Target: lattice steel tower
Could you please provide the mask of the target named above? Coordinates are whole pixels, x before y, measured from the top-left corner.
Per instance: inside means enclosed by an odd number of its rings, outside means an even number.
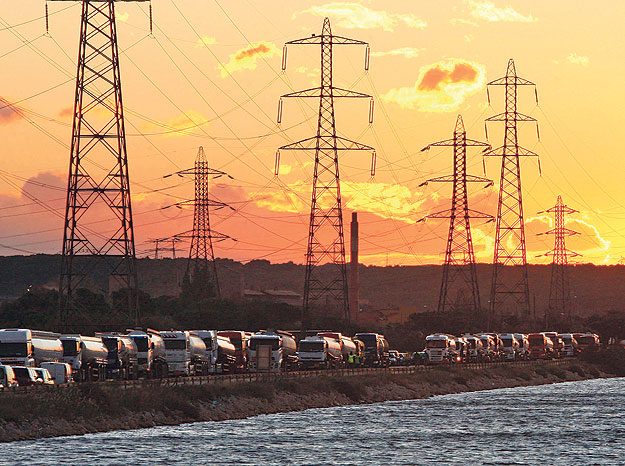
[[[219,283],[217,269],[214,252],[213,243],[233,238],[211,229],[210,218],[210,209],[217,210],[227,207],[231,208],[226,203],[210,198],[209,180],[225,176],[231,179],[233,178],[222,171],[210,168],[203,147],[200,145],[193,168],[180,171],[168,176],[176,175],[183,176],[193,176],[195,189],[194,199],[177,203],[177,207],[192,205],[194,209],[193,229],[173,236],[176,238],[185,238],[191,240],[187,265],[185,274],[191,281],[197,276],[208,277],[212,282],[217,297],[221,297],[221,291]]]
[[[121,84],[115,15],[115,1],[83,0],[73,122],[73,127],[62,254],[62,269],[60,279],[60,325],[66,329],[71,315],[86,311],[76,302],[76,289],[94,286],[111,290],[127,289],[127,298],[121,324],[138,324],[139,314],[137,303],[137,279],[135,263],[135,250]],[[103,272],[108,280],[107,287],[95,282],[101,281]],[[97,231],[87,225],[97,222]]]
[[[564,318],[570,319],[571,315],[571,301],[570,284],[568,272],[568,259],[581,255],[566,248],[565,237],[579,234],[580,233],[565,227],[565,216],[579,212],[564,205],[561,196],[558,196],[555,206],[538,213],[553,213],[554,217],[554,228],[546,232],[541,234],[554,235],[554,248],[543,255],[544,257],[552,257],[550,294],[549,299],[549,310],[552,315],[558,314],[562,320]]]
[[[348,319],[348,288],[340,185],[338,152],[345,150],[364,150],[373,152],[371,170],[373,176],[375,168],[375,153],[372,147],[338,136],[336,129],[334,109],[334,99],[339,97],[352,98],[373,98],[365,94],[333,86],[332,68],[333,62],[333,45],[366,45],[365,69],[368,69],[369,45],[365,42],[334,35],[332,34],[329,18],[324,18],[322,34],[287,42],[284,49],[282,68],[286,70],[286,46],[291,45],[319,45],[321,49],[321,81],[319,87],[291,93],[282,96],[278,112],[278,124],[281,120],[283,97],[319,98],[318,128],[317,135],[279,148],[276,158],[276,176],[278,172],[280,150],[302,150],[315,152],[315,159],[305,277],[304,297],[302,311],[302,324],[311,307],[317,306],[339,307],[344,316]],[[331,270],[320,270],[319,265],[327,262],[332,264]],[[369,122],[372,123],[373,101],[371,99]]]
[[[453,174],[428,180],[419,186],[424,186],[431,182],[453,183],[451,208],[427,216],[426,218],[450,218],[449,229],[438,307],[438,311],[469,309],[477,310],[481,309],[481,304],[470,225],[470,218],[488,219],[492,221],[493,216],[469,209],[467,183],[474,182],[481,182],[491,186],[492,180],[466,174],[466,151],[469,146],[483,147],[486,151],[492,147],[488,144],[467,138],[462,118],[459,114],[455,127],[453,138],[433,143],[425,147],[422,151],[438,146],[448,146],[453,147]]]
[[[504,145],[489,151],[483,155],[488,156],[502,157],[499,197],[496,225],[492,282],[490,300],[491,317],[497,312],[504,313],[515,313],[519,311],[529,315],[530,307],[522,196],[520,166],[520,158],[539,155],[519,145],[517,122],[537,122],[536,118],[517,112],[517,94],[519,86],[536,86],[531,82],[517,76],[514,62],[511,58],[508,63],[506,76],[490,82],[487,86],[505,86],[505,112],[486,119],[486,122],[498,121],[505,122]],[[490,105],[490,94],[488,100]]]

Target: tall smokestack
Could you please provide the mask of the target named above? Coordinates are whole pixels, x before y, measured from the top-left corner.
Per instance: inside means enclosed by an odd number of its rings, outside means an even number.
[[[350,279],[349,302],[349,309],[350,321],[353,323],[357,322],[359,307],[359,275],[358,242],[359,235],[358,230],[357,212],[353,212],[350,227],[351,238],[350,243]]]

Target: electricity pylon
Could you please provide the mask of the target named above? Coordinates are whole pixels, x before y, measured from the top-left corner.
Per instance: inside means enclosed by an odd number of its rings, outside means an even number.
[[[554,228],[543,233],[538,234],[554,235],[554,248],[541,256],[552,258],[551,273],[551,280],[549,302],[549,310],[551,315],[559,315],[561,319],[570,319],[571,315],[571,301],[570,284],[568,272],[568,259],[574,257],[580,256],[580,254],[567,249],[565,239],[568,236],[572,236],[580,233],[565,227],[566,221],[564,216],[579,212],[564,205],[561,196],[558,196],[555,206],[539,213],[554,213]]]
[[[62,253],[62,266],[59,289],[60,297],[60,325],[68,330],[70,319],[81,313],[94,324],[88,309],[82,309],[75,296],[77,290],[94,285],[98,275],[107,274],[107,285],[98,287],[111,291],[125,290],[127,294],[122,312],[125,316],[116,325],[138,324],[137,279],[135,260],[135,249],[121,83],[114,0],[82,0],[82,13],[74,108],[73,125]],[[99,225],[97,230],[87,225],[95,222]]]
[[[503,146],[487,151],[484,156],[502,157],[498,207],[496,223],[492,284],[490,298],[490,314],[492,319],[496,312],[504,313],[506,311],[530,313],[529,291],[520,168],[520,158],[539,155],[520,146],[518,139],[517,122],[537,122],[536,118],[517,112],[517,94],[519,86],[534,86],[537,104],[538,100],[535,84],[517,76],[514,62],[511,58],[508,63],[506,75],[487,84],[488,101],[490,105],[489,86],[505,86],[505,112],[487,118],[486,122],[500,121],[505,123],[504,141]]]
[[[467,183],[474,182],[487,183],[486,187],[492,186],[492,180],[467,174],[466,165],[466,155],[467,147],[472,146],[483,147],[485,151],[491,148],[489,144],[467,138],[462,118],[459,114],[452,138],[434,143],[425,147],[422,151],[428,150],[432,147],[447,146],[453,147],[453,174],[436,178],[430,179],[419,186],[424,186],[432,182],[453,183],[451,205],[450,209],[430,214],[425,218],[450,218],[449,229],[438,307],[439,312],[451,310],[471,309],[476,310],[481,309],[481,303],[475,263],[475,259],[470,224],[470,218],[493,220],[493,216],[469,209]]]
[[[284,47],[282,69],[286,69],[286,49],[288,45],[319,45],[321,49],[321,78],[319,87],[304,90],[287,94],[281,97],[278,112],[278,123],[281,123],[282,97],[319,98],[318,128],[317,135],[279,148],[276,157],[276,175],[278,175],[280,151],[285,150],[315,151],[315,159],[306,264],[304,295],[302,311],[302,326],[310,310],[315,305],[338,307],[346,319],[349,315],[348,302],[348,287],[339,170],[338,151],[351,150],[364,150],[373,152],[371,170],[373,177],[375,170],[375,152],[372,147],[338,136],[335,123],[334,98],[371,98],[369,121],[371,125],[373,112],[373,101],[370,95],[333,86],[332,72],[333,60],[333,45],[366,45],[365,69],[368,69],[369,45],[365,42],[334,35],[331,30],[329,18],[324,18],[322,34],[287,42]],[[328,261],[333,267],[322,271],[318,266]]]
[[[220,298],[221,294],[214,252],[213,243],[223,241],[232,237],[211,229],[210,220],[210,209],[218,210],[226,207],[232,209],[228,204],[210,198],[209,191],[209,180],[226,176],[232,180],[231,176],[222,171],[210,168],[202,146],[200,146],[193,168],[179,171],[165,177],[176,175],[183,177],[188,176],[194,176],[195,194],[194,199],[177,203],[173,206],[180,208],[191,205],[194,207],[193,229],[173,236],[179,239],[185,238],[191,240],[187,265],[185,275],[185,279],[192,281],[198,276],[210,280],[205,286],[213,285],[216,296]]]

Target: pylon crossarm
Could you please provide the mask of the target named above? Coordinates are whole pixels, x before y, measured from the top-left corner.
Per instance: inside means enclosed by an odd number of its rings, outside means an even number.
[[[340,36],[322,34],[324,35],[313,35],[309,37],[294,40],[286,42],[285,45],[319,45],[323,44],[336,45],[361,45],[368,46],[367,42],[357,40]],[[323,40],[328,39],[330,40]]]
[[[504,112],[490,117],[485,120],[487,122],[499,122],[506,121],[529,122],[536,122],[537,119],[527,115],[517,112],[513,113],[514,117],[511,117],[510,114]]]
[[[314,98],[327,97],[327,89],[331,89],[333,98],[372,98],[372,95],[331,86],[322,88],[320,87],[311,88],[282,95],[281,98]],[[326,89],[326,93],[322,93],[324,89]]]
[[[281,147],[277,150],[316,150],[320,149],[325,150],[359,150],[374,151],[373,147],[361,143],[337,136],[335,138],[331,137],[324,138],[322,137],[313,136],[294,143],[289,144]],[[326,142],[330,145],[328,147],[324,147],[317,143],[320,142]],[[336,144],[332,144],[332,140],[336,142]]]
[[[163,176],[163,178],[167,178],[175,175],[182,176],[195,176],[199,174],[203,176],[208,176],[214,179],[224,176],[226,176],[230,179],[234,179],[232,176],[223,171],[210,168],[205,169],[200,171],[195,168],[190,168]]]
[[[437,141],[439,142],[432,143],[420,150],[423,152],[428,150],[432,147],[449,146],[454,146],[454,145],[456,141],[453,139],[446,139],[448,140]]]
[[[500,78],[499,78],[488,83],[487,82],[487,86],[496,86],[515,85],[513,86],[526,85],[535,86],[535,83],[523,78],[516,76],[505,76]]]
[[[580,234],[579,232],[566,228],[556,228],[547,231],[543,233],[539,233],[536,235],[541,235],[545,234],[548,235],[555,234],[560,235],[571,236]]]
[[[483,154],[484,157],[496,157],[519,156],[531,156],[540,157],[537,153],[519,146],[518,148],[513,148],[509,149],[502,146],[499,147],[485,152]],[[512,149],[515,152],[511,152]]]

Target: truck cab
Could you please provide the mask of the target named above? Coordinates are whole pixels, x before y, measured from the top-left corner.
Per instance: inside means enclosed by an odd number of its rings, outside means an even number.
[[[146,331],[140,330],[129,331],[128,335],[134,342],[137,347],[138,368],[140,376],[159,378],[165,377],[168,372],[167,363],[165,357],[165,346],[163,340],[158,331],[150,329]]]
[[[502,349],[503,359],[507,361],[513,361],[520,358],[520,346],[518,341],[514,334],[507,333],[505,334],[499,334],[499,337],[502,343]]]
[[[163,340],[165,348],[165,358],[167,363],[169,376],[188,376],[192,374],[193,370],[191,359],[191,352],[189,346],[189,334],[185,331],[175,331],[161,331],[160,335]]]
[[[564,346],[564,357],[574,357],[578,354],[579,350],[578,343],[574,335],[569,333],[570,334],[559,334],[559,336],[563,340]]]
[[[464,334],[463,337],[467,342],[467,357],[468,361],[475,362],[480,362],[484,360],[484,351],[483,344],[479,337],[471,334]]]
[[[102,339],[102,341],[108,352],[107,359],[107,377],[125,380],[138,378],[138,366],[137,347],[131,337],[114,333],[96,333],[96,336]]]
[[[60,334],[49,332],[26,329],[2,329],[0,332],[0,364],[26,366],[32,367],[40,365],[42,362],[53,361],[59,361],[62,357],[62,348],[59,339]]]
[[[104,345],[101,338],[95,337],[89,337],[76,334],[67,334],[60,337],[63,350],[63,362],[68,363],[71,367],[73,372],[79,381],[83,381],[106,380],[107,366],[108,350]]]
[[[426,337],[426,346],[425,351],[427,355],[427,359],[429,363],[457,362],[458,354],[454,337],[446,334],[433,334]]]
[[[235,348],[236,359],[235,363],[231,367],[231,372],[244,372],[247,370],[248,360],[248,352],[247,350],[248,338],[245,331],[227,330],[229,331],[218,331],[216,335],[228,338]]]
[[[495,361],[499,359],[499,355],[496,343],[492,336],[488,334],[477,334],[482,343],[483,348],[484,360],[487,361]]]
[[[320,336],[309,336],[299,342],[297,356],[299,366],[304,369],[315,368],[335,368],[340,365],[342,356],[341,347],[339,340],[332,338]]]
[[[248,354],[249,368],[250,372],[278,372],[283,369],[287,370],[297,365],[297,347],[294,336],[286,332],[278,332],[264,331],[253,334],[249,341]]]
[[[554,355],[553,343],[549,337],[542,333],[534,333],[528,335],[529,344],[530,352],[530,358],[534,360],[539,359],[552,359]]]

